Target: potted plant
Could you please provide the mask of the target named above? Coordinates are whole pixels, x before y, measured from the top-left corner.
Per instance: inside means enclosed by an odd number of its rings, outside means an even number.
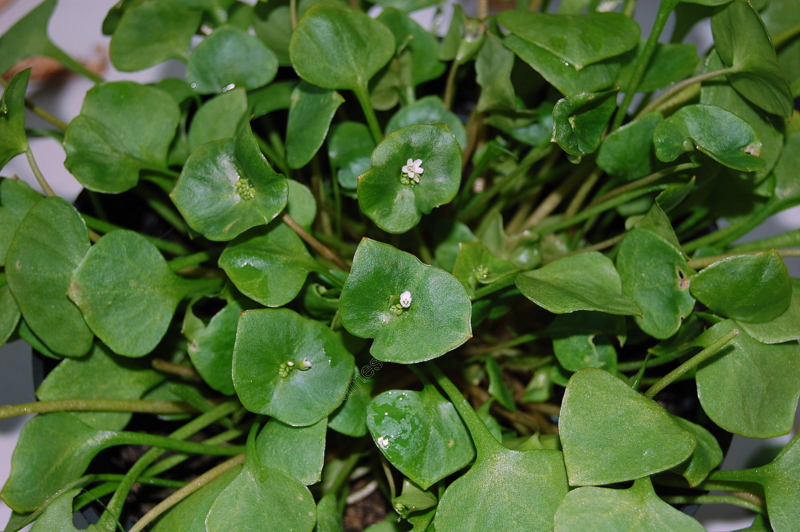
[[[66,125],[25,98],[28,69],[7,80],[0,110],[0,167],[24,152],[45,196],[9,175],[0,184],[0,341],[21,337],[56,364],[37,390],[38,403],[0,407],[0,417],[37,413],[24,427],[0,498],[15,511],[5,532],[33,523],[36,532],[73,530],[72,513],[99,499],[102,515],[90,530],[117,530],[131,490],[161,489],[162,499],[137,513],[130,531],[342,531],[344,509],[373,490],[397,514],[369,527],[372,531],[703,530],[682,505],[724,502],[756,511],[752,530],[794,531],[800,528],[800,449],[794,438],[772,461],[749,470],[719,471],[729,434],[766,438],[790,432],[800,389],[800,280],[790,278],[782,257],[798,255],[798,230],[741,246],[734,242],[769,216],[800,203],[800,128],[792,98],[800,93],[800,12],[791,1],[662,0],[653,32],[645,37],[632,17],[637,2],[563,1],[555,14],[538,0],[490,16],[483,0],[474,19],[456,5],[449,27],[426,31],[406,13],[436,4],[432,0],[378,1],[384,9],[373,19],[359,0],[241,2],[229,0],[122,1],[107,14],[102,30],[111,37],[110,59],[120,71],[138,71],[176,57],[186,62],[186,77],[147,84],[102,81],[47,40],[47,24],[56,0],[46,0],[0,38],[0,72],[29,57],[45,55],[96,81],[77,116]],[[51,135],[64,144],[67,168],[86,189],[74,206],[54,195],[27,145],[30,135]],[[97,454],[118,446],[150,446],[119,470],[98,464]],[[681,40],[698,21],[710,17],[715,47],[702,54]],[[47,131],[25,129],[25,105],[53,124]],[[663,35],[667,17],[677,17],[672,35]]]

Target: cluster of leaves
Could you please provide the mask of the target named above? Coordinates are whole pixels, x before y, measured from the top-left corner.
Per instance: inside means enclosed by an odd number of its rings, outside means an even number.
[[[790,278],[782,257],[798,253],[800,230],[737,247],[732,243],[769,216],[800,203],[800,123],[792,101],[800,92],[800,12],[792,0],[662,0],[653,32],[645,40],[631,17],[636,3],[562,1],[558,13],[547,13],[546,2],[520,0],[518,9],[475,20],[457,6],[443,39],[419,26],[407,13],[435,4],[429,0],[381,0],[376,19],[342,0],[243,3],[235,0],[122,0],[103,21],[113,63],[121,71],[138,71],[172,58],[186,62],[186,79],[166,79],[153,85],[98,80],[65,130],[26,130],[24,109],[29,70],[8,82],[0,108],[0,167],[24,152],[47,198],[11,176],[0,181],[0,342],[21,338],[58,364],[37,389],[38,403],[0,407],[0,417],[38,413],[23,429],[1,497],[14,511],[6,532],[34,523],[34,532],[73,530],[71,513],[100,498],[105,511],[90,530],[113,532],[134,482],[176,490],[137,522],[132,530],[211,532],[228,530],[340,532],[352,478],[370,474],[399,516],[371,526],[369,531],[703,530],[675,505],[725,501],[757,512],[751,531],[800,529],[800,449],[795,438],[768,464],[741,471],[718,471],[726,435],[769,438],[790,432],[800,391],[800,280]],[[29,56],[48,55],[84,75],[93,76],[49,41],[46,28],[56,0],[46,0],[0,38],[0,72]],[[44,133],[64,143],[67,168],[87,190],[76,207],[53,195],[30,150],[27,137]],[[85,473],[98,452],[123,443],[153,446],[125,474]],[[177,429],[167,437],[124,430],[134,413],[173,420]],[[170,471],[193,454],[232,457],[194,478],[176,478]],[[710,16],[715,46],[702,56],[682,39],[696,23]],[[658,42],[671,14],[677,21],[670,42]],[[211,424],[219,428],[202,442],[188,440]]]

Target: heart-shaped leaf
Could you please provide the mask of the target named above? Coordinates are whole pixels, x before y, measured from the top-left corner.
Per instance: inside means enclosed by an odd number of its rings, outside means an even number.
[[[286,135],[286,154],[287,162],[291,168],[300,168],[306,165],[318,151],[326,137],[335,112],[344,101],[343,97],[336,91],[321,88],[306,82],[301,82],[292,93]]]
[[[445,107],[441,99],[437,96],[431,94],[401,108],[390,118],[385,130],[386,135],[409,125],[443,123],[448,125],[458,141],[459,145],[463,150],[467,144],[467,137],[465,128],[459,117]]]
[[[624,238],[617,255],[617,269],[622,281],[623,293],[635,301],[644,315],[633,318],[641,329],[655,338],[665,339],[673,335],[680,327],[682,320],[690,315],[694,307],[694,298],[690,295],[688,279],[693,273],[682,253],[662,237],[645,229],[634,228]]]
[[[323,417],[321,421],[306,427],[293,427],[274,419],[270,420],[259,434],[256,440],[256,450],[259,462],[265,467],[279,470],[297,479],[304,485],[314,484],[320,480],[325,456],[325,450],[327,426],[327,419]]]
[[[220,241],[231,240],[251,227],[267,224],[281,212],[286,204],[288,193],[287,179],[275,172],[261,153],[249,125],[245,124],[234,138],[207,143],[195,150],[189,158],[170,196],[178,209],[191,227],[211,240]]]
[[[653,138],[656,155],[662,162],[672,162],[684,152],[690,152],[696,149],[724,165],[741,171],[755,171],[765,165],[761,158],[762,144],[752,127],[746,122],[734,114],[722,108],[708,105],[697,104],[682,107],[675,113],[656,127]]]
[[[131,6],[126,10],[115,29],[109,48],[109,56],[114,66],[119,70],[125,72],[139,71],[156,65],[169,59],[178,59],[184,61],[188,59],[191,40],[200,25],[202,15],[201,11],[190,9],[178,2],[166,0],[155,2],[147,2]]]
[[[696,446],[695,438],[674,421],[663,407],[635,391],[612,374],[601,369],[585,368],[572,375],[566,389],[559,419],[559,431],[570,485],[598,485],[637,479],[674,467],[690,457]]]
[[[716,354],[699,367],[696,378],[699,399],[704,410],[715,423],[726,430],[750,438],[766,438],[784,435],[791,430],[800,393],[800,383],[795,377],[800,369],[800,345],[793,341],[783,344],[762,344],[742,331]],[[712,327],[697,340],[695,344],[706,347],[736,327],[734,320],[726,320]]]
[[[659,164],[655,157],[653,141],[653,135],[657,125],[663,121],[663,117],[660,112],[656,111],[648,114],[641,118],[623,126],[606,136],[599,148],[597,159],[598,166],[611,175],[623,177],[628,180],[640,178],[653,173]]]
[[[412,255],[385,244],[364,238],[359,245],[354,256],[352,270],[345,283],[340,299],[340,316],[346,331],[363,338],[375,338],[369,351],[379,360],[387,362],[414,363],[438,357],[466,342],[471,336],[471,303],[464,289],[456,278],[440,269],[424,264]]]
[[[190,152],[194,151],[201,145],[207,142],[235,137],[248,108],[248,98],[244,89],[239,88],[231,90],[210,99],[201,106],[193,117],[188,133],[188,141]]]
[[[453,274],[462,284],[471,298],[475,296],[475,291],[482,286],[494,283],[498,280],[521,270],[512,264],[493,255],[485,245],[479,242],[473,243],[459,243],[460,249],[453,270]]]
[[[332,164],[337,171],[337,178],[340,185],[348,189],[356,189],[358,182],[358,177],[370,168],[370,159],[375,146],[375,142],[366,125],[359,122],[346,121],[333,126],[328,137],[328,154]]]
[[[371,376],[382,367],[382,363],[375,359],[371,359],[369,364],[360,369],[356,366],[353,379],[348,389],[344,403],[331,414],[329,418],[328,427],[342,434],[354,437],[364,436],[367,432],[366,418],[368,406],[372,400],[372,391],[375,383],[375,379],[364,377],[365,374]]]
[[[323,323],[305,318],[288,309],[264,309],[247,311],[240,316],[233,359],[233,380],[236,391],[244,406],[253,412],[269,415],[292,426],[305,426],[313,424],[326,417],[342,403],[353,373],[354,360],[334,332]]]
[[[696,486],[706,479],[709,473],[720,465],[723,459],[723,453],[715,437],[707,430],[701,426],[690,422],[680,417],[672,415],[673,420],[684,429],[694,435],[697,442],[697,446],[688,460],[670,470],[684,476],[692,487]]]
[[[270,307],[282,306],[295,298],[300,291],[309,272],[322,270],[321,266],[314,260],[297,234],[279,219],[266,226],[255,228],[241,235],[228,244],[219,259],[219,264],[240,291],[252,299]]]
[[[571,491],[564,499],[558,509],[555,519],[555,532],[566,532],[578,530],[589,532],[633,532],[675,530],[686,532],[702,532],[706,529],[693,518],[661,500],[656,494],[649,478],[642,478],[634,482],[633,486],[627,489],[614,489],[590,487],[584,487]]]
[[[17,179],[0,178],[0,266],[4,266],[8,248],[17,228],[31,207],[44,198],[25,182]]]
[[[201,94],[220,93],[239,87],[251,90],[268,84],[276,76],[278,65],[278,60],[274,53],[255,37],[241,29],[228,25],[216,29],[194,49],[187,65],[187,78],[194,90]]]
[[[523,295],[535,303],[552,312],[560,314],[583,310],[590,310],[623,315],[641,315],[642,312],[634,301],[622,293],[622,282],[611,260],[600,253],[592,251],[562,258],[540,268],[517,276],[516,283]]]
[[[769,344],[780,343],[800,339],[800,279],[791,278],[791,298],[789,306],[781,315],[767,322],[761,323],[753,323],[741,321],[739,324],[750,336],[762,343]]]
[[[121,230],[107,233],[91,248],[72,276],[68,292],[69,298],[77,305],[90,328],[114,353],[131,357],[141,357],[151,352],[166,333],[176,308],[181,299],[193,290],[193,283],[182,279],[174,274],[157,248],[142,236],[134,231]]]
[[[710,309],[730,318],[748,322],[763,323],[774,319],[786,311],[789,306],[793,292],[787,268],[780,255],[775,250],[754,255],[741,255],[729,257],[712,264],[695,275],[691,280],[691,294]]]
[[[0,100],[0,168],[4,167],[12,158],[28,149],[28,143],[25,128],[25,113],[24,108],[26,91],[31,69],[25,69],[14,76],[5,89]]]
[[[168,94],[156,88],[128,81],[98,84],[88,92],[82,106],[80,115],[72,120],[65,135],[64,146],[67,156],[64,164],[80,183],[91,190],[107,193],[124,192],[137,184],[140,170],[165,170],[168,151],[180,120],[180,111],[174,99]]]
[[[599,146],[609,120],[616,109],[616,97],[617,91],[613,90],[602,93],[582,93],[566,97],[558,101],[553,110],[554,132],[553,138],[565,152],[575,156],[582,156],[594,152]]]
[[[91,347],[93,335],[79,309],[66,296],[73,273],[89,250],[88,234],[82,218],[74,208],[61,198],[54,197],[41,200],[31,207],[20,223],[9,245],[6,257],[6,274],[9,288],[17,301],[27,324],[48,348],[60,355],[75,357],[84,355]]]
[[[455,137],[449,127],[443,124],[407,126],[388,135],[371,154],[371,169],[359,177],[358,184],[358,196],[360,209],[381,228],[390,233],[403,233],[415,226],[420,221],[422,214],[429,214],[433,208],[451,201],[457,194],[461,178],[461,150]]]
[[[369,406],[367,414],[367,426],[378,448],[393,465],[421,488],[426,489],[441,479],[465,467],[474,459],[475,451],[466,428],[452,404],[443,398],[432,384],[427,384],[421,392],[402,390],[393,390],[382,393],[373,399]]]
[[[594,63],[625,53],[638,45],[640,33],[639,25],[629,17],[618,13],[590,13],[574,15],[559,15],[516,10],[507,10],[497,15],[499,22],[517,36],[543,48],[563,60],[576,70],[580,70]]]

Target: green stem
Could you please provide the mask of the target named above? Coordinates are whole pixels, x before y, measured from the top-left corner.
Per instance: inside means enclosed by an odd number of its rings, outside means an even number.
[[[49,185],[36,162],[32,150],[26,141],[26,156],[30,167],[37,181],[42,189],[48,197],[52,197],[57,196],[53,190]]]
[[[168,265],[172,271],[178,271],[182,269],[200,264],[209,260],[217,258],[225,248],[222,247],[196,253],[179,257],[168,262]]]
[[[693,505],[708,504],[728,504],[749,510],[761,514],[765,513],[765,508],[761,506],[734,496],[722,496],[700,495],[698,496],[671,496],[661,497],[664,502],[675,505],[682,505],[689,504]]]
[[[475,301],[515,284],[516,277],[522,270],[515,270],[499,278],[492,283],[477,290],[475,292],[471,300]]]
[[[742,255],[750,255],[762,253],[768,251],[775,251],[782,257],[800,257],[800,248],[791,248],[789,249],[780,249],[764,250],[740,252],[735,252],[700,258],[688,261],[689,266],[693,269],[698,270],[709,266],[716,262],[730,257]]]
[[[155,486],[165,487],[173,489],[179,489],[186,485],[186,482],[155,477],[144,475],[137,479],[137,483]],[[124,475],[120,474],[96,474],[94,480],[106,482],[114,482],[119,483],[124,479]]]
[[[343,464],[337,475],[334,479],[329,488],[325,493],[331,493],[338,494],[339,490],[343,487],[345,483],[349,478],[353,470],[362,456],[363,456],[362,452],[364,447],[364,441],[362,440],[348,457]]]
[[[226,279],[219,277],[209,278],[189,279],[181,278],[180,287],[183,297],[188,297],[200,294],[208,294],[218,292],[224,284]]]
[[[173,454],[151,466],[143,472],[143,476],[148,477],[154,477],[177,466],[193,456],[193,455],[182,453]],[[233,428],[207,439],[203,440],[204,444],[214,445],[227,442],[246,434],[252,424],[248,423],[239,427]]]
[[[33,101],[25,97],[25,106],[32,112],[58,129],[62,132],[65,132],[69,124],[67,124],[33,102]],[[0,85],[7,87],[9,82],[5,80],[6,79],[0,76]]]
[[[88,489],[76,497],[73,501],[73,511],[79,511],[87,505],[98,500],[107,495],[114,492],[119,486],[120,482],[110,481],[111,482],[106,482],[94,488]]]
[[[795,37],[800,33],[800,22],[773,37],[772,40],[773,47],[776,49]]]
[[[699,353],[688,360],[662,378],[647,390],[644,395],[651,399],[667,386],[713,355],[721,349],[741,332],[737,329],[733,329]]]
[[[380,144],[384,137],[379,124],[378,120],[371,102],[368,89],[365,84],[354,89],[354,92],[359,102],[364,113],[374,140],[376,144]]]
[[[542,201],[528,218],[522,225],[522,230],[528,229],[540,223],[546,218],[558,207],[568,194],[572,192],[583,181],[587,179],[587,175],[594,171],[594,164],[588,164],[575,172],[565,180]]]
[[[613,198],[644,187],[672,174],[696,168],[700,165],[694,163],[685,163],[664,169],[612,190],[604,194],[589,204],[589,208],[607,201]]]
[[[141,400],[115,399],[63,399],[59,400],[41,401],[0,407],[0,419],[4,419],[22,415],[69,411],[116,412],[129,412],[159,414],[171,414],[194,413],[198,410],[184,402]]]
[[[218,456],[233,456],[238,454],[244,452],[244,446],[226,446],[210,445],[203,443],[182,441],[167,437],[154,435],[146,433],[121,431],[116,434],[110,441],[112,445],[138,445],[156,447],[164,449],[177,451],[185,453]]]
[[[529,334],[522,335],[512,340],[498,344],[489,346],[471,351],[470,354],[479,355],[495,352],[507,349],[532,341],[536,340],[542,337],[540,334],[534,333],[527,333]]]
[[[634,120],[642,117],[655,110],[660,110],[660,108],[674,96],[690,86],[703,81],[735,72],[737,70],[732,67],[722,69],[697,75],[686,79],[671,86],[662,92],[659,96],[654,99],[635,116]]]
[[[161,197],[145,187],[137,186],[135,189],[136,193],[143,199],[148,206],[175,229],[182,234],[188,234],[188,226],[180,214],[169,204]]]
[[[448,75],[445,88],[443,102],[445,107],[449,110],[451,107],[453,98],[456,74],[460,63],[458,58],[455,58],[452,63]]]
[[[290,14],[290,21],[292,33],[296,29],[298,20],[297,7],[297,0],[290,0],[289,6]]]
[[[140,233],[139,234],[159,249],[164,252],[176,255],[185,255],[191,253],[190,249],[180,244],[168,241]],[[121,227],[99,219],[86,214],[81,214],[88,228],[103,234],[115,231],[128,229]]]
[[[637,5],[637,0],[625,0],[621,13],[629,17],[633,18]]]
[[[687,243],[682,246],[684,253],[689,254],[701,247],[710,246],[724,247],[728,245],[749,232],[776,212],[775,206],[772,202],[768,202],[759,211],[752,215],[744,218],[724,228],[696,239]]]
[[[285,158],[280,156],[277,151],[258,135],[255,135],[259,147],[263,154],[277,166],[285,176],[290,176],[291,170],[285,162]]]

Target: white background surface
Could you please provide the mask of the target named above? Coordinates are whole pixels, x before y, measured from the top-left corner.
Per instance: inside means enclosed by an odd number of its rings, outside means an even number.
[[[61,0],[50,22],[50,38],[65,51],[80,60],[89,60],[98,58],[96,47],[107,50],[109,39],[100,33],[101,23],[108,9],[114,4],[115,0]],[[0,348],[0,405],[22,403],[34,400],[29,346],[20,341]],[[28,96],[67,122],[78,114],[84,95],[93,86],[92,82],[78,76],[72,76],[54,89],[32,86]],[[57,194],[72,201],[79,192],[81,187],[62,165],[65,155],[59,144],[51,139],[32,139],[31,145],[40,167]],[[747,526],[752,520],[745,511],[724,506],[725,519],[719,518],[721,506],[702,508],[697,516],[709,531],[733,530]],[[735,435],[732,451],[723,465],[723,470],[744,468],[749,456],[763,446],[784,445],[791,436],[769,440],[748,440]],[[19,431],[27,418],[0,420],[0,486],[8,476],[11,456]],[[103,75],[107,80],[132,79],[142,82],[149,82],[168,76],[180,76],[183,66],[173,62],[135,74],[119,73],[110,66]],[[772,218],[747,238],[754,239],[800,227],[800,207]],[[35,0],[17,0],[0,13],[0,35],[40,2]],[[16,174],[38,188],[23,156],[16,157],[2,172],[5,176]],[[646,35],[654,15],[652,8],[658,2],[641,0],[637,15]],[[691,34],[703,53],[709,41],[707,25]],[[792,277],[800,277],[800,259],[789,260]],[[0,501],[0,527],[6,523],[10,510]],[[32,127],[46,126],[37,117],[30,115],[28,124]]]

